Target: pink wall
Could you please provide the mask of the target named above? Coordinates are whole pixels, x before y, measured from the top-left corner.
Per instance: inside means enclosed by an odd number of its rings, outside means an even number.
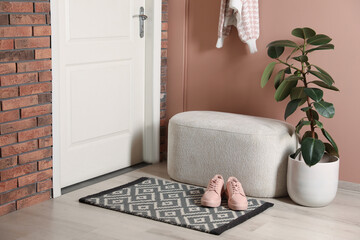
[[[341,91],[340,93],[327,91],[325,95],[326,100],[334,103],[336,110],[335,118],[330,120],[323,119],[326,129],[333,135],[339,146],[341,158],[340,180],[360,183],[360,160],[358,154],[358,145],[360,117],[359,102],[355,97],[359,96],[360,82],[359,74],[360,64],[360,1],[356,0],[339,1],[335,0],[305,0],[301,1],[281,0],[260,0],[260,37],[257,42],[259,52],[250,56],[247,46],[239,40],[235,28],[222,49],[216,49],[217,30],[220,0],[169,0],[168,74],[167,97],[168,104],[167,113],[168,118],[181,111],[198,110],[213,110],[246,114],[274,118],[282,120],[286,102],[276,103],[273,96],[275,90],[269,83],[264,90],[260,88],[260,80],[264,67],[271,61],[266,55],[266,46],[270,41],[291,38],[290,33],[293,28],[307,26],[332,37],[335,50],[312,53],[310,60],[328,71],[336,81],[336,85]],[[288,121],[294,125],[302,115],[299,113],[290,117]]]

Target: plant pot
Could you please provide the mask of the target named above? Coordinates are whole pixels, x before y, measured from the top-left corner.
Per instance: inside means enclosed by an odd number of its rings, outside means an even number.
[[[300,153],[298,158],[294,159],[290,157],[288,159],[287,188],[290,198],[295,202],[301,205],[311,207],[322,207],[328,205],[335,198],[338,186],[339,166],[339,158],[338,158],[325,154],[321,161],[312,167],[307,166],[302,158],[299,160]]]

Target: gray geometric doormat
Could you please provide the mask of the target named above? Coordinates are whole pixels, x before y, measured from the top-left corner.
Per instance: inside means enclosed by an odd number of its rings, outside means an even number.
[[[220,207],[214,208],[201,207],[201,198],[205,189],[201,187],[174,182],[174,181],[143,177],[124,185],[111,189],[81,198],[80,202],[92,205],[159,221],[196,230],[212,234],[219,235],[223,232],[251,218],[273,206],[273,204],[259,200],[248,198],[248,210],[244,211],[233,211],[228,208],[226,199],[224,199]]]

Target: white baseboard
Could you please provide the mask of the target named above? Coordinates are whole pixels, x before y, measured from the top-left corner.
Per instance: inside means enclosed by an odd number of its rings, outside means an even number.
[[[356,183],[349,182],[343,181],[339,181],[339,183],[338,187],[341,189],[349,190],[353,191],[360,192],[360,184]]]

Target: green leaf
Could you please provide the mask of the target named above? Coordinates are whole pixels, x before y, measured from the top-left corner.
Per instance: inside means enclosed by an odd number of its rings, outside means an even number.
[[[268,44],[267,47],[289,47],[298,48],[298,46],[295,42],[288,40],[277,40],[279,41],[274,41]]]
[[[312,132],[310,131],[306,131],[303,136],[302,139],[309,138],[307,137],[312,138]],[[318,139],[318,135],[315,131],[314,133],[315,135],[315,139]]]
[[[329,37],[323,34],[318,34],[312,37],[307,40],[307,43],[313,45],[321,45],[329,43],[332,39]]]
[[[316,33],[313,29],[309,28],[305,28],[307,27],[303,28],[297,28],[293,30],[292,31],[292,35],[300,38],[305,39],[312,37],[316,35]]]
[[[272,46],[268,48],[268,52],[267,52],[269,57],[275,59],[281,56],[284,51],[284,47],[274,46]]]
[[[315,65],[311,65],[313,66],[320,72],[328,77],[332,82],[333,84],[334,82],[334,81],[332,77],[329,75],[331,74],[329,74],[323,69]]]
[[[306,113],[307,117],[309,120],[310,122],[311,116],[310,118],[310,113],[312,114],[312,118],[315,120],[319,120],[319,116],[317,112],[312,109],[309,109]]]
[[[319,112],[319,114],[327,118],[332,118],[334,116],[335,112],[335,110],[333,104],[323,101],[319,101],[321,102],[315,102],[314,105],[315,109]]]
[[[333,82],[331,78],[330,78],[326,75],[320,72],[316,71],[309,70],[308,72],[315,76],[324,82],[329,86],[331,86]]]
[[[309,125],[312,123],[309,121],[300,120],[298,124],[298,126],[297,124],[295,131],[296,129],[296,133],[299,133],[303,126]]]
[[[287,74],[291,74],[291,69],[292,68],[288,67],[285,69],[285,73]]]
[[[334,140],[328,132],[323,128],[321,130],[326,139],[329,141],[334,148],[337,153],[339,153],[338,148]]]
[[[284,81],[296,81],[296,82],[301,79],[303,79],[303,77],[292,75],[284,79]]]
[[[277,63],[276,62],[272,62],[268,64],[263,73],[261,80],[261,86],[262,88],[265,87],[265,86],[270,78],[274,69],[274,68]]]
[[[292,89],[290,95],[291,100],[297,99],[301,99],[307,97],[307,96],[304,91],[304,87],[296,87]]]
[[[276,89],[277,89],[280,84],[284,79],[285,75],[285,69],[281,70],[275,75],[274,81],[274,85]]]
[[[308,61],[308,57],[306,55],[302,55],[300,56],[295,57],[291,58],[293,59],[300,62],[307,62]]]
[[[299,50],[298,48],[294,48],[292,52],[290,54],[286,59],[286,63],[294,53]]]
[[[286,120],[289,116],[295,112],[301,99],[294,99],[296,100],[291,100],[288,104],[285,111],[284,119]]]
[[[310,107],[312,106],[308,107],[301,108],[302,111],[306,112],[313,107]]]
[[[297,81],[283,81],[279,86],[276,91],[275,94],[275,100],[277,101],[281,101],[285,99],[290,93],[293,88],[296,87],[297,83]]]
[[[332,49],[332,50],[334,49],[334,45],[332,44],[326,44],[322,45],[318,47],[310,49],[304,52],[307,53],[308,53],[319,50],[327,50]]]
[[[317,102],[321,101],[323,97],[323,91],[321,89],[315,88],[305,88],[304,91],[308,97],[309,96],[312,99]]]
[[[335,149],[332,145],[328,143],[324,143],[325,147],[325,151],[331,155],[334,156],[339,157],[339,155]]]
[[[300,148],[296,150],[297,151],[289,156],[294,159],[295,159],[301,151],[301,148]]]
[[[320,140],[312,138],[306,138],[302,140],[301,145],[301,152],[303,157],[306,164],[311,167],[312,166],[319,162],[323,156],[325,151],[325,147],[324,143]]]
[[[315,121],[316,125],[321,129],[323,128],[323,125],[320,121],[316,120]]]
[[[339,91],[339,89],[334,86],[330,86],[325,83],[321,81],[313,81],[309,83],[313,83],[321,87],[332,90],[337,91]]]

